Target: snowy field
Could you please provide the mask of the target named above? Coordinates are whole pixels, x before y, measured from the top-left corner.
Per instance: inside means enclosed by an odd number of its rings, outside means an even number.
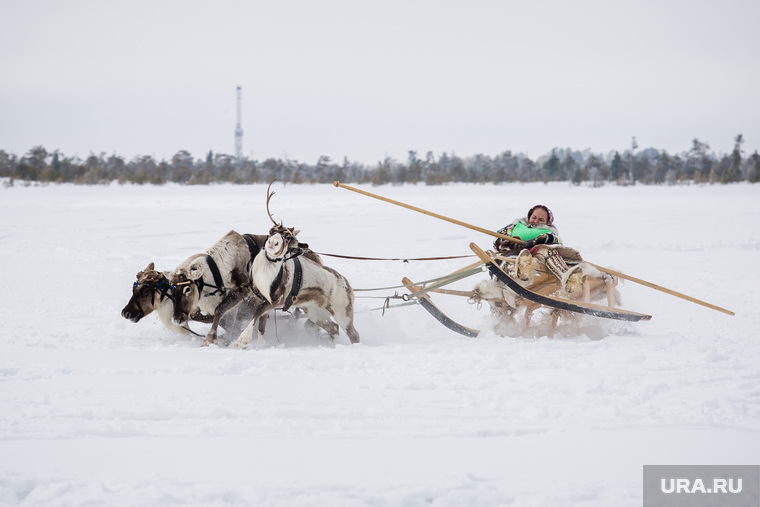
[[[2,262],[0,357],[0,505],[217,506],[640,506],[643,464],[760,464],[760,318],[758,310],[760,275],[760,185],[578,188],[563,184],[367,187],[363,189],[486,228],[498,229],[539,201],[552,208],[565,243],[580,250],[588,260],[735,311],[732,317],[630,282],[620,284],[624,308],[654,315],[651,321],[637,324],[590,320],[554,339],[527,330],[523,337],[502,338],[488,331],[489,311],[452,296],[436,295],[434,300],[461,323],[484,330],[475,340],[449,332],[417,305],[377,311],[385,296],[404,289],[357,292],[356,326],[363,342],[352,347],[344,333],[333,347],[326,338],[307,337],[301,324],[281,316],[271,319],[264,345],[245,352],[224,346],[200,348],[201,339],[172,334],[152,315],[135,324],[120,317],[137,273],[153,260],[158,269],[170,270],[190,255],[204,251],[231,229],[263,235],[271,226],[264,207],[266,186],[61,186],[0,188],[0,258]],[[470,255],[469,241],[490,249],[491,237],[331,186],[276,186],[270,209],[277,220],[301,230],[299,238],[320,253],[386,258]],[[403,275],[420,282],[474,263],[474,258],[430,262],[362,261],[325,257],[325,263],[344,274],[356,290],[398,286]],[[487,274],[481,274],[453,285],[467,290]]]

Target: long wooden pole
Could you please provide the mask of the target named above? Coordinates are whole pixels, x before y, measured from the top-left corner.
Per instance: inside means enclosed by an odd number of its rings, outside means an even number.
[[[368,192],[349,186],[340,183],[339,181],[335,181],[334,186],[348,190],[389,203],[449,222],[458,225],[492,236],[507,240],[519,244],[525,243],[523,241],[486,229],[435,213],[413,206]],[[731,311],[692,297],[634,277],[620,272],[589,263],[593,266],[602,271],[613,275],[680,298],[706,307],[733,316],[736,314]]]
[[[729,315],[734,316],[734,312],[723,308],[675,291],[634,277],[621,272],[600,266],[589,262],[589,264],[604,272],[621,278],[626,279],[645,286],[683,299]]]

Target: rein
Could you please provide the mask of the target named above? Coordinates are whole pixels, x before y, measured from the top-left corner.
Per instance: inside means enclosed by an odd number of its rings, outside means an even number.
[[[317,255],[338,258],[357,260],[387,261],[401,261],[405,262],[414,261],[428,261],[445,260],[465,258],[474,257],[474,255],[447,256],[443,257],[433,257],[411,258],[382,258],[372,257],[350,256],[334,254],[315,252]]]
[[[428,289],[411,295],[414,297],[428,291],[453,282],[473,275],[482,271],[482,266],[467,269],[463,271],[426,280],[417,283],[424,286],[430,283],[434,283],[435,284]],[[374,288],[360,289],[354,288],[353,292],[368,292],[401,288],[406,288],[406,285],[395,285],[391,286]],[[385,299],[384,296],[368,296],[362,298],[373,299]]]

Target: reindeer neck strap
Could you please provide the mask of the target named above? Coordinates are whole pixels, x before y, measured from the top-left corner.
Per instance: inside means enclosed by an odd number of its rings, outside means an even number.
[[[270,262],[287,262],[288,260],[295,259],[299,256],[304,254],[307,250],[304,249],[299,246],[291,249],[286,250],[282,257],[272,258],[266,250],[265,248],[261,248],[264,250],[265,256]]]
[[[303,278],[303,271],[299,258],[293,258],[294,264],[293,282],[290,291],[285,300],[282,311],[287,311],[297,301]]]

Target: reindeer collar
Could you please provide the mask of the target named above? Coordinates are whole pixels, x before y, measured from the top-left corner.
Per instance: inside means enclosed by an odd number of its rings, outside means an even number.
[[[281,256],[273,258],[268,253],[264,247],[261,248],[264,252],[266,259],[271,262],[285,262],[292,259],[295,259],[299,256],[305,253],[305,249],[298,247],[293,249],[289,249]]]

